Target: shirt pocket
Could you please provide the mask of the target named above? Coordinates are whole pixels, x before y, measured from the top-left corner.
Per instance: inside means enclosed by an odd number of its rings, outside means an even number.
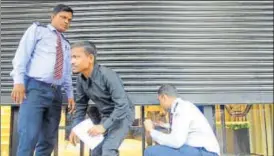
[[[52,35],[43,35],[41,39],[37,44],[37,46],[39,49],[39,51],[43,51],[49,54],[56,55],[56,50],[57,46],[56,37]]]

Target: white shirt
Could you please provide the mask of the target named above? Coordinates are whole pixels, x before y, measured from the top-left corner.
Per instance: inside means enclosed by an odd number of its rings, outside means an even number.
[[[194,147],[204,147],[207,151],[216,153],[220,156],[220,148],[218,142],[214,133],[207,120],[198,108],[192,103],[188,101],[185,101],[179,98],[177,98],[172,105],[171,110],[172,116],[173,114],[171,129],[171,133],[167,134],[156,130],[151,130],[151,135],[152,139],[158,143],[158,144],[168,146],[174,148],[179,148],[184,145],[188,145]]]

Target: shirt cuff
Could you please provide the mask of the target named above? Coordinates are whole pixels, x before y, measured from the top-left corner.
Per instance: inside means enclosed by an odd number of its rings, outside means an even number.
[[[14,83],[15,84],[24,84],[24,75],[17,75],[19,76],[15,76],[13,77]]]
[[[170,128],[170,124],[169,123],[165,123],[161,126],[164,128],[169,129]]]
[[[103,126],[106,130],[110,128],[113,123],[114,122],[110,119],[112,118],[108,118],[103,124]]]
[[[73,99],[74,98],[73,91],[71,90],[66,90],[67,97],[70,99]]]

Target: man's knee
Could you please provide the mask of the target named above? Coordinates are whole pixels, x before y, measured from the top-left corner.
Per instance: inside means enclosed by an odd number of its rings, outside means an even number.
[[[91,153],[91,156],[101,156],[102,154],[102,149],[97,147],[93,149]]]
[[[119,154],[119,153],[118,149],[103,149],[102,152],[102,156],[118,156]]]
[[[23,155],[28,156],[33,155],[33,152],[36,145],[38,139],[39,138],[34,135],[26,132],[22,132],[22,130],[19,134],[19,138],[18,142],[17,153],[18,156]]]
[[[37,144],[39,134],[38,130],[35,129],[33,130],[21,128],[19,130],[18,128],[18,133],[20,142],[21,142],[26,145],[23,146],[35,146],[36,142]]]

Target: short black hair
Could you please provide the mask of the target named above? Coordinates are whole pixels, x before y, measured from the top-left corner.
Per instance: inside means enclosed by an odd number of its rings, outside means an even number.
[[[90,41],[81,41],[77,42],[73,44],[72,43],[71,49],[77,47],[82,47],[84,48],[86,53],[90,55],[94,55],[96,58],[97,53],[97,49],[94,43]]]
[[[178,95],[176,87],[172,85],[168,84],[165,84],[161,86],[160,87],[158,90],[158,95],[165,95],[169,96],[178,97]]]
[[[73,16],[73,11],[71,7],[68,6],[63,4],[60,4],[58,5],[57,6],[53,8],[53,14],[56,14],[63,11],[67,12],[71,12]]]

